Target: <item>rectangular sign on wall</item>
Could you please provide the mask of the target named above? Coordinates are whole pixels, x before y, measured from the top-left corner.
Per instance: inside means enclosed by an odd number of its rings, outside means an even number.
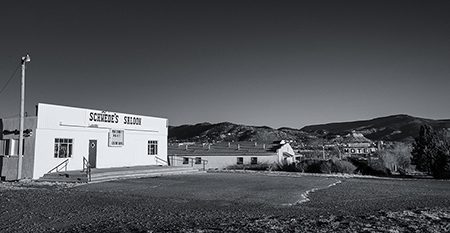
[[[375,152],[377,150],[374,148],[344,148],[344,153],[347,154],[370,154]]]
[[[112,147],[119,147],[124,145],[124,130],[111,129],[109,133],[109,146]]]

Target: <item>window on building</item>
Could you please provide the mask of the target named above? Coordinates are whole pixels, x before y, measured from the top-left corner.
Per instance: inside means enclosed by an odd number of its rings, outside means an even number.
[[[157,155],[158,153],[158,141],[156,141],[150,140],[152,141],[148,141],[148,155]]]
[[[257,164],[258,160],[257,162],[257,157],[251,157],[251,164]]]
[[[243,164],[243,157],[237,157],[237,164]]]
[[[183,157],[183,164],[189,164],[189,158],[185,157]]]
[[[202,162],[201,157],[196,157],[195,160],[195,164],[201,164]]]
[[[73,147],[73,139],[61,138],[57,138],[55,139],[54,156],[56,158],[70,158],[72,157]]]

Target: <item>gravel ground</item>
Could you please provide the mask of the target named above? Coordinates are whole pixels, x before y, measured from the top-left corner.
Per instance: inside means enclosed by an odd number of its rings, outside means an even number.
[[[310,176],[291,177],[281,174],[268,176],[263,174],[245,174],[210,173],[124,180],[84,185],[27,182],[9,183],[0,183],[0,232],[7,232],[450,232],[450,186],[448,181],[425,180],[374,179]]]

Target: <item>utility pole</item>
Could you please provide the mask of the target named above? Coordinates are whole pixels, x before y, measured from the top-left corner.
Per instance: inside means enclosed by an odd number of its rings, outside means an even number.
[[[30,62],[31,60],[29,55],[27,54],[26,56],[22,57],[22,67],[21,88],[21,102],[20,117],[19,138],[19,145],[18,166],[18,173],[17,171],[18,176],[17,178],[19,181],[22,177],[22,165],[23,145],[23,138],[24,118],[24,106],[25,86],[25,76],[26,62]]]

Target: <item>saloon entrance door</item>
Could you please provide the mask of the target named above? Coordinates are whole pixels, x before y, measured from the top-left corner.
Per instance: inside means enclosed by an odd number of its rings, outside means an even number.
[[[89,140],[89,154],[88,158],[91,168],[96,168],[97,152],[97,140]]]

